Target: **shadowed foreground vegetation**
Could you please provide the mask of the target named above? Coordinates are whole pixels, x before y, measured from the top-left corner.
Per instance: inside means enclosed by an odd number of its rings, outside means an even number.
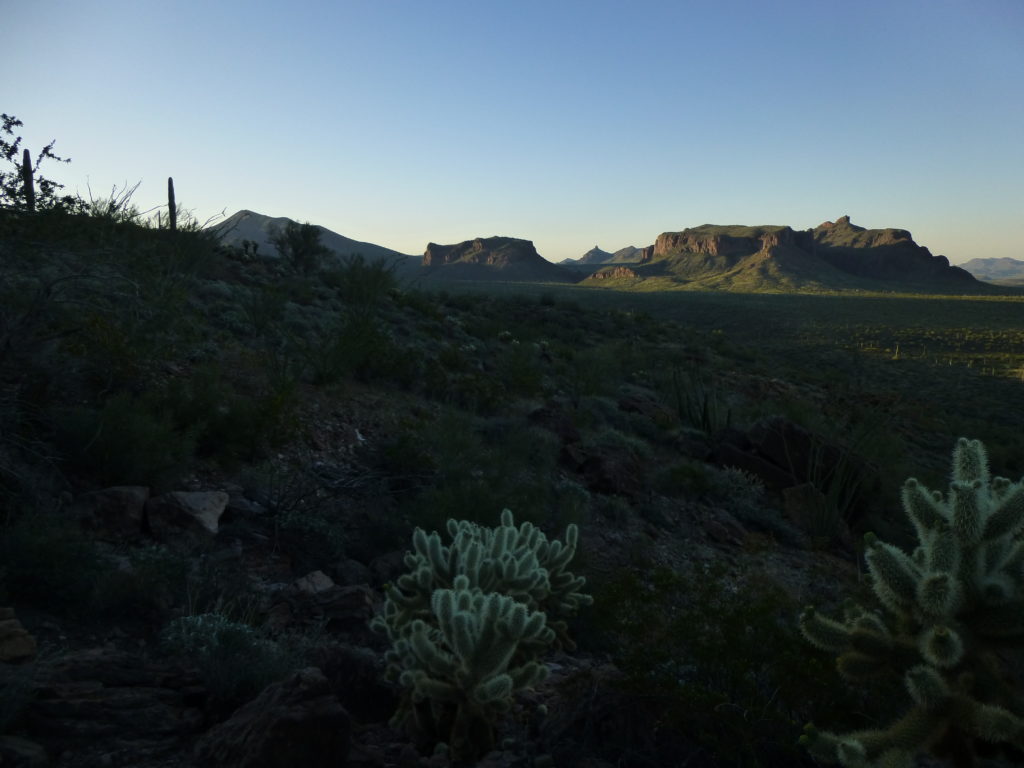
[[[101,216],[0,211],[0,601],[12,607],[46,652],[3,678],[0,732],[39,742],[61,764],[101,765],[101,746],[57,737],[46,684],[66,654],[108,642],[159,659],[176,659],[200,680],[202,723],[137,764],[170,766],[208,729],[289,672],[342,652],[382,658],[387,638],[368,632],[368,622],[281,620],[274,594],[317,570],[341,587],[365,586],[376,611],[399,576],[414,528],[442,531],[450,519],[494,527],[504,507],[553,536],[579,525],[575,570],[594,602],[566,620],[576,645],[544,657],[551,668],[544,680],[504,702],[497,681],[487,742],[519,765],[814,765],[796,741],[811,718],[841,732],[887,724],[903,707],[901,686],[864,691],[846,687],[828,654],[805,646],[796,619],[805,602],[833,608],[844,595],[869,593],[857,570],[865,530],[907,545],[912,532],[899,510],[899,486],[912,473],[929,487],[945,487],[949,448],[961,434],[986,442],[994,475],[1024,475],[1024,306],[1015,298],[624,293],[548,286],[427,290],[399,283],[386,264],[355,257],[296,260],[226,248],[195,227],[172,232],[139,225],[113,205]],[[214,534],[190,540],[148,529],[112,533],[80,513],[82,498],[109,486],[146,486],[152,493],[223,490],[231,500]],[[354,720],[352,764],[375,765],[360,745],[376,744],[390,762],[414,742],[415,734],[386,724],[403,692],[372,664],[330,682]],[[777,467],[789,486],[758,470],[747,445],[767,424],[804,453]],[[415,747],[426,758],[437,746],[421,736]],[[812,502],[797,504],[790,485]]]

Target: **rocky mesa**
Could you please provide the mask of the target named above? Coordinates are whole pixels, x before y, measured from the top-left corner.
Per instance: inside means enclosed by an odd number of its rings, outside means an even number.
[[[796,230],[789,226],[704,225],[659,235],[654,245],[652,256],[637,268],[640,277],[663,277],[692,287],[754,290],[805,289],[820,290],[936,290],[960,293],[982,291],[986,288],[965,270],[950,265],[946,257],[932,255],[928,249],[916,243],[908,231],[894,228],[870,229],[853,224],[847,215],[833,221],[827,221],[812,229]]]
[[[424,254],[422,263],[426,277],[438,279],[563,282],[573,281],[573,277],[567,271],[543,258],[537,251],[532,241],[504,236],[480,237],[455,244],[445,245],[429,243]]]

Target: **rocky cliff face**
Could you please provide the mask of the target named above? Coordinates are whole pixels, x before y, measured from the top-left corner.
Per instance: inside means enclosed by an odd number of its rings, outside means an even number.
[[[945,256],[935,256],[926,248],[915,243],[909,231],[895,228],[869,229],[852,224],[849,216],[844,216],[833,222],[826,222],[808,231],[813,240],[810,251],[835,267],[853,275],[879,280],[950,284],[952,286],[971,286],[978,283],[972,275],[959,267],[951,267]]]
[[[687,252],[715,256],[731,256],[748,255],[781,245],[793,245],[796,240],[796,233],[788,226],[751,227],[704,225],[700,227],[687,229],[681,232],[667,232],[659,235],[654,245],[653,257],[682,252]]]
[[[458,244],[444,245],[429,243],[424,254],[422,264],[431,277],[462,279],[475,279],[567,281],[572,279],[567,271],[549,262],[539,255],[532,241],[516,238],[495,236],[464,241]]]
[[[674,262],[673,269],[692,275],[743,269],[751,260],[777,260],[784,271],[787,264],[799,264],[802,277],[821,271],[816,279],[828,282],[828,275],[835,269],[842,275],[876,281],[897,282],[908,285],[943,285],[955,290],[979,286],[972,276],[960,268],[950,266],[946,257],[932,255],[927,249],[915,243],[908,231],[900,229],[868,229],[852,224],[848,215],[833,221],[825,222],[811,230],[797,231],[787,226],[727,226],[707,225],[659,235],[653,248],[652,259],[666,258]]]
[[[428,244],[423,259],[423,266],[427,267],[460,263],[504,267],[514,264],[544,262],[543,258],[537,253],[532,241],[507,237],[490,237],[471,240],[451,245]]]
[[[627,266],[621,266],[608,267],[595,272],[591,277],[596,280],[611,279],[634,278],[639,276],[637,272]]]

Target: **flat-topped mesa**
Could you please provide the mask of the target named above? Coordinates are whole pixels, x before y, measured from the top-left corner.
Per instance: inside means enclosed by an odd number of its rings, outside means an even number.
[[[532,241],[508,237],[495,236],[486,238],[478,238],[451,245],[441,245],[434,243],[428,243],[423,259],[423,267],[446,265],[458,263],[484,265],[502,267],[518,263],[535,263],[545,261],[537,252]]]
[[[917,244],[906,229],[869,229],[854,225],[847,215],[832,221],[826,221],[812,229],[800,230],[778,225],[746,226],[709,224],[659,235],[649,258],[645,252],[639,263],[638,276],[667,276],[679,283],[698,286],[770,290],[810,288],[814,290],[882,290],[977,291],[985,288],[963,269],[951,267],[945,257],[932,255],[928,249]]]
[[[571,271],[547,261],[537,251],[532,241],[511,237],[496,236],[484,238],[480,237],[452,245],[428,244],[422,262],[424,276],[430,279],[442,279],[485,281],[572,282],[576,277]]]
[[[789,226],[723,226],[706,224],[701,226],[686,229],[681,232],[666,232],[659,235],[655,243],[653,257],[683,252],[720,256],[745,255],[767,250],[775,246],[797,244],[797,234]]]

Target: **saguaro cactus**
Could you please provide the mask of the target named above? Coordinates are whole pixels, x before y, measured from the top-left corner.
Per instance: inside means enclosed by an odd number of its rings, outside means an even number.
[[[23,182],[24,192],[27,208],[29,212],[34,212],[35,208],[35,193],[31,157],[28,149],[24,149],[22,165],[21,169]]]
[[[168,201],[169,223],[169,227],[171,231],[176,231],[177,214],[173,181],[173,177],[168,177]]]
[[[838,654],[838,670],[847,679],[859,683],[884,675],[900,675],[912,703],[908,712],[889,727],[842,734],[819,732],[809,724],[801,740],[815,758],[853,768],[910,768],[920,752],[951,758],[957,767],[976,765],[975,741],[1005,743],[1024,750],[1024,698],[1008,678],[1003,662],[1005,652],[1024,649],[1024,480],[1015,484],[1004,478],[991,478],[983,444],[961,438],[953,452],[953,478],[948,496],[925,489],[915,478],[907,479],[902,492],[903,507],[915,529],[919,544],[911,555],[868,534],[866,559],[880,611],[847,603],[842,621],[830,619],[809,608],[801,615],[800,626],[805,638],[817,647]]]

